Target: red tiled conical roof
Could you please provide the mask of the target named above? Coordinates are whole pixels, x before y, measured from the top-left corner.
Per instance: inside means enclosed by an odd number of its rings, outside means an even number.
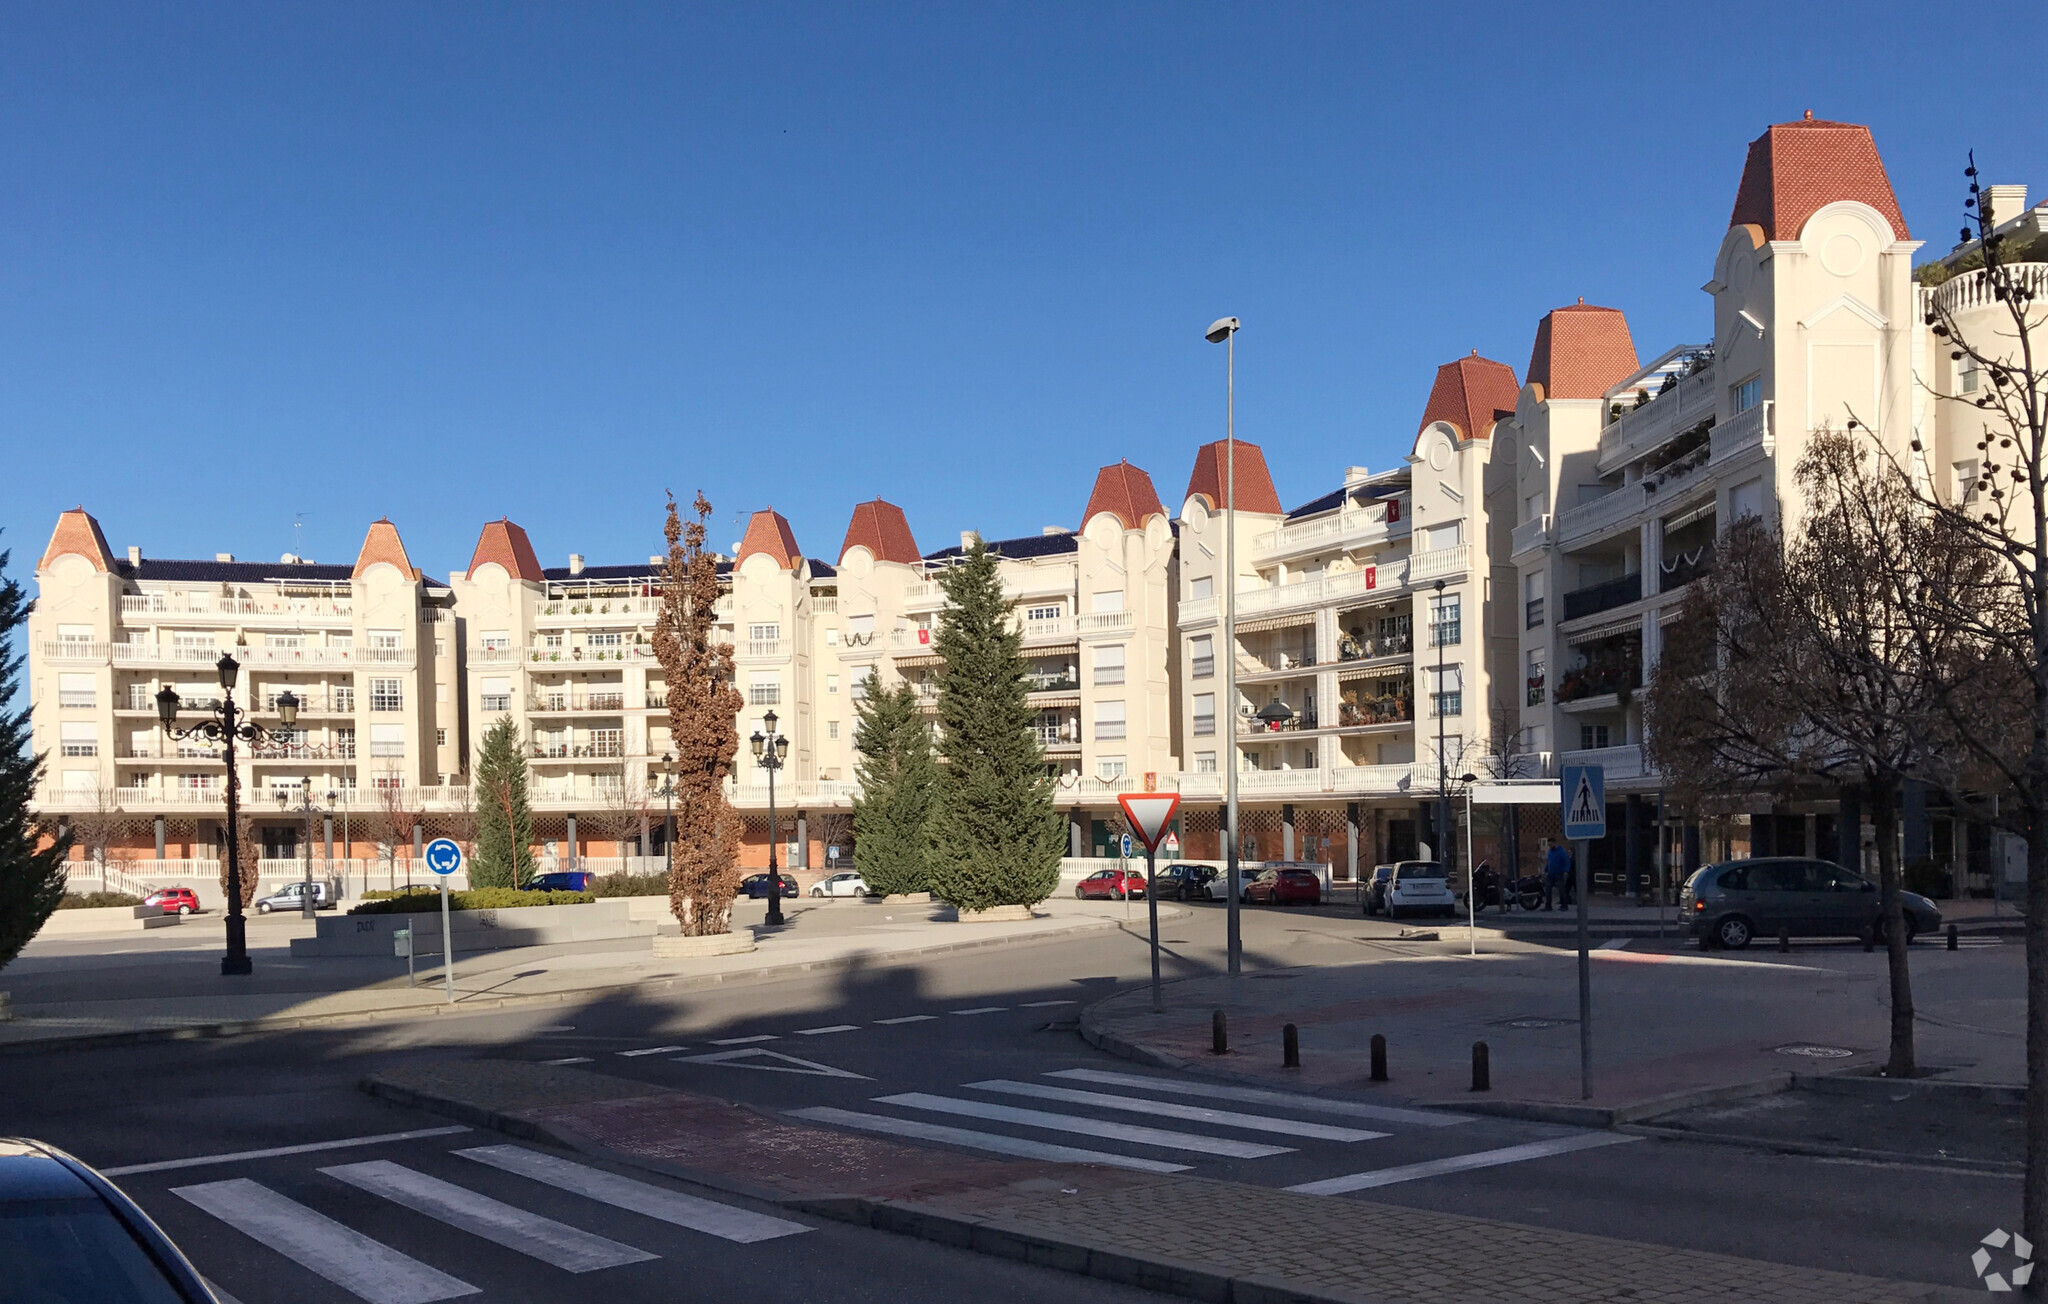
[[[1470,356],[1439,367],[1417,434],[1437,420],[1452,424],[1466,439],[1486,438],[1494,422],[1513,413],[1520,388],[1509,365],[1479,356],[1476,351]]]
[[[1235,443],[1234,488],[1238,510],[1263,514],[1282,515],[1283,511],[1261,449],[1257,444],[1239,438]],[[1211,510],[1220,510],[1224,505],[1225,441],[1218,440],[1198,449],[1185,497],[1202,496]]]
[[[1772,125],[1750,145],[1729,226],[1755,224],[1772,240],[1795,240],[1811,214],[1830,203],[1849,199],[1868,204],[1885,217],[1898,241],[1911,237],[1868,126],[1812,119],[1810,110],[1804,120]]]
[[[395,525],[386,518],[381,518],[370,526],[352,572],[354,578],[360,578],[372,565],[388,562],[409,578],[415,580],[420,579],[420,572],[412,566]]]
[[[538,583],[544,579],[543,571],[526,533],[521,527],[505,518],[484,525],[468,568],[468,574],[473,576],[478,568],[486,564],[495,563],[503,567],[513,578]]]
[[[1543,385],[1546,398],[1565,399],[1599,398],[1610,387],[1636,372],[1640,364],[1624,314],[1618,309],[1586,305],[1582,299],[1578,304],[1554,309],[1540,320],[1524,381]]]
[[[1100,512],[1111,512],[1126,529],[1141,529],[1152,515],[1166,515],[1149,474],[1125,460],[1100,469],[1082,520],[1082,529]]]
[[[37,567],[39,571],[46,569],[58,557],[69,554],[79,555],[91,562],[97,571],[106,572],[112,570],[113,556],[97,521],[81,505],[61,513],[48,545]]]
[[[767,554],[784,570],[793,569],[800,563],[801,553],[788,520],[771,508],[754,512],[733,563],[737,565],[756,553]]]
[[[879,498],[856,505],[839,554],[841,561],[849,550],[856,546],[865,546],[877,560],[912,565],[921,564],[922,559],[904,513],[900,507]]]

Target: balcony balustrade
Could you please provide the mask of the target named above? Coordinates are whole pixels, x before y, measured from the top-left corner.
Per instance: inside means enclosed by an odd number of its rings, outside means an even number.
[[[1563,594],[1563,619],[1569,621],[1592,615],[1637,601],[1642,597],[1642,577],[1639,571]]]
[[[1607,472],[1637,460],[1676,436],[1714,417],[1717,398],[1717,372],[1712,362],[1691,375],[1680,378],[1674,387],[1657,395],[1641,407],[1628,408],[1601,430],[1598,460],[1600,471]]]

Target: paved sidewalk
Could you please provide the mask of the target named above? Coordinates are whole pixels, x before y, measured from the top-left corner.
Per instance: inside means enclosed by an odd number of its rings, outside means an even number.
[[[1237,1183],[1080,1166],[996,1161],[788,1122],[721,1101],[565,1067],[489,1061],[407,1064],[364,1082],[370,1092],[518,1135],[550,1140],[726,1190],[775,1199],[794,1209],[1197,1299],[1244,1304],[1421,1304],[1729,1304],[1905,1304],[1910,1301],[1959,1303],[1975,1294],[1345,1198],[1320,1197]],[[1224,1228],[1286,1228],[1279,1236],[1231,1235]]]
[[[1055,900],[1040,905],[1037,918],[1011,923],[959,923],[931,906],[813,904],[788,906],[789,928],[757,930],[757,950],[746,954],[679,960],[655,960],[648,938],[613,944],[524,948],[457,956],[454,1003],[448,1000],[438,963],[419,970],[419,986],[407,986],[402,961],[258,959],[255,990],[220,992],[213,949],[178,945],[151,956],[124,955],[121,967],[93,970],[90,986],[82,988],[75,973],[92,965],[92,957],[76,954],[78,939],[65,938],[65,955],[40,967],[26,963],[0,977],[0,991],[12,986],[14,1019],[0,1022],[0,1052],[86,1038],[219,1035],[319,1025],[472,1013],[514,1005],[574,1002],[621,989],[660,993],[835,969],[874,966],[976,947],[1025,944],[1124,927],[1123,906]],[[187,980],[204,994],[162,995],[169,974]],[[61,984],[67,998],[37,1000],[35,988]],[[1174,907],[1161,907],[1162,918],[1184,913]]]

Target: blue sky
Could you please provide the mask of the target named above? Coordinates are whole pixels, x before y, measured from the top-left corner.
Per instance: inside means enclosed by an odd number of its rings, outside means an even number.
[[[68,1],[0,10],[0,432],[0,523],[21,575],[62,507],[85,502],[119,547],[165,556],[274,557],[295,545],[322,561],[351,559],[369,520],[388,513],[430,574],[463,566],[484,519],[519,520],[547,563],[638,559],[658,549],[662,490],[708,492],[725,546],[749,509],[776,505],[810,554],[834,558],[853,502],[879,494],[906,506],[922,547],[1077,523],[1096,467],[1129,456],[1177,507],[1196,444],[1222,433],[1223,356],[1199,337],[1214,316],[1239,314],[1239,433],[1264,444],[1284,501],[1313,497],[1352,463],[1386,467],[1407,451],[1436,365],[1476,348],[1523,371],[1539,314],[1577,297],[1626,309],[1643,355],[1707,334],[1706,281],[1750,138],[1802,112],[1872,125],[1914,234],[1944,248],[1958,222],[1962,151],[1975,146],[1989,179],[2048,187],[2039,3],[1974,4],[1990,41],[1928,40],[1926,6],[1266,5],[93,4]]]

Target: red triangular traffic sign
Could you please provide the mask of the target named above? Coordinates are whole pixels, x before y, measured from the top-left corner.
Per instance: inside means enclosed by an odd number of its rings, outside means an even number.
[[[1148,850],[1156,849],[1166,832],[1180,801],[1178,793],[1120,794],[1118,799],[1136,837],[1144,843]]]

